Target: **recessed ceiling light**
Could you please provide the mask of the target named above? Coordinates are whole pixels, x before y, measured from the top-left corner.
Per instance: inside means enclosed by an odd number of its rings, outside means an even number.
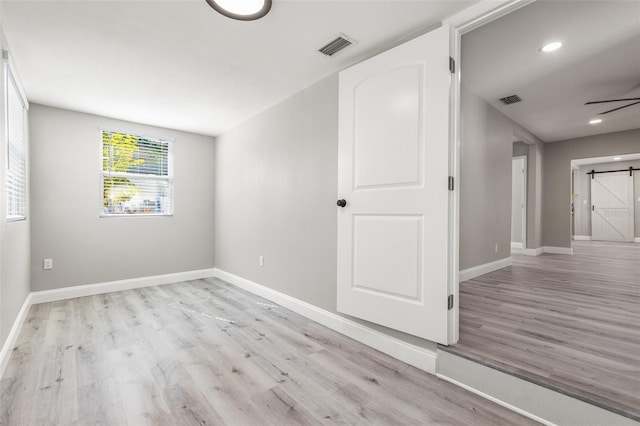
[[[540,51],[547,53],[555,51],[562,47],[562,42],[556,41],[555,42],[551,42],[544,45],[540,48]]]
[[[240,1],[236,0],[206,0],[207,3],[214,9],[223,15],[233,19],[246,21],[259,19],[266,15],[270,11],[272,4],[272,0],[244,0]]]
[[[616,161],[622,160],[622,157],[614,157],[613,160]]]
[[[589,124],[594,125],[598,124],[602,122],[602,119],[593,119],[589,121]]]

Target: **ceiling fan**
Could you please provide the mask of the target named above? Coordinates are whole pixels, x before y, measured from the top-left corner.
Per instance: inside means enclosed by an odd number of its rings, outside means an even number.
[[[615,108],[598,114],[598,115],[602,115],[606,114],[625,108],[638,104],[640,104],[640,98],[626,98],[606,100],[592,101],[585,103],[585,105],[599,104],[603,103],[622,102],[632,102],[632,103]]]

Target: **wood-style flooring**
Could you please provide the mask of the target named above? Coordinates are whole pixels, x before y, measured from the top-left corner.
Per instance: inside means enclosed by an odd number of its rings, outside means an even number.
[[[576,241],[574,245],[574,255],[545,254],[537,257],[513,255],[513,265],[462,283],[460,287],[460,339],[458,344],[443,349],[640,421],[640,244]]]
[[[433,424],[464,425],[534,424],[531,420],[374,350],[270,302],[216,279],[205,279],[35,305],[31,309],[0,385],[1,406],[0,423],[8,425],[283,425],[328,424],[404,425]]]

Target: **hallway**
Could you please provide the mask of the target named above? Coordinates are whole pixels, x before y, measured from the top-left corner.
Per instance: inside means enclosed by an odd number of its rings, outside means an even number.
[[[537,257],[514,255],[512,266],[460,283],[460,339],[458,344],[442,349],[634,419],[640,421],[640,244],[587,241],[573,241],[574,255],[545,254]]]

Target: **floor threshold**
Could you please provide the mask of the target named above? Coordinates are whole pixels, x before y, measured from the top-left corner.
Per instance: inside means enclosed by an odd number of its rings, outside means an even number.
[[[636,420],[625,413],[618,413],[593,404],[583,399],[533,381],[529,377],[523,378],[463,355],[451,351],[450,347],[438,346],[437,377],[455,384],[541,423],[549,425],[571,425],[596,426],[605,424],[622,426],[638,424]]]

